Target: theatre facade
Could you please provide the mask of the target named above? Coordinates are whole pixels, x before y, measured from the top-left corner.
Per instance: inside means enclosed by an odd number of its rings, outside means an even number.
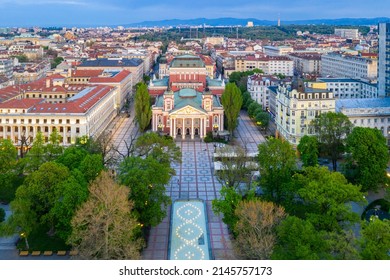
[[[149,85],[149,93],[155,97],[156,101],[152,108],[152,130],[172,137],[176,139],[189,139],[204,138],[208,132],[222,133],[224,125],[224,112],[220,97],[226,85],[222,79],[211,79],[206,76],[205,65],[200,57],[189,55],[176,57],[172,62],[169,69],[170,76],[159,80],[153,79]]]

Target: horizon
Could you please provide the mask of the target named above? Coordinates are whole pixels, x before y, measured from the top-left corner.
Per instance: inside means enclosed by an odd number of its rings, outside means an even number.
[[[280,14],[281,21],[312,20],[320,20],[369,18],[387,17],[383,11],[390,10],[390,3],[376,3],[375,7],[368,5],[365,0],[346,0],[341,2],[337,0],[322,1],[318,0],[276,0],[271,3],[264,0],[248,0],[244,4],[231,0],[227,0],[221,5],[202,0],[195,2],[172,0],[167,0],[162,3],[154,0],[141,3],[134,0],[127,1],[117,0],[32,0],[0,0],[2,7],[2,17],[0,21],[0,27],[25,27],[38,26],[42,27],[57,26],[77,26],[90,27],[138,24],[147,21],[158,21],[175,19],[186,20],[191,20],[199,18],[213,19],[224,18],[231,18],[244,19],[251,18],[276,22]]]

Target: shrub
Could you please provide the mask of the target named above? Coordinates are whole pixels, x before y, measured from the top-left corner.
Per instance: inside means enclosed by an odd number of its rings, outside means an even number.
[[[4,209],[0,208],[0,223],[4,221],[5,219],[5,213]]]

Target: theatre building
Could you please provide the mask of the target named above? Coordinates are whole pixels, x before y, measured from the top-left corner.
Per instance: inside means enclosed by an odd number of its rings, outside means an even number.
[[[223,133],[224,121],[224,111],[220,99],[225,87],[225,82],[221,79],[211,79],[207,74],[205,62],[200,57],[191,55],[182,55],[173,59],[169,66],[169,76],[159,80],[153,79],[149,85],[149,93],[157,98],[155,103],[152,107],[152,130],[169,135],[176,139],[189,139],[204,138],[207,132]]]

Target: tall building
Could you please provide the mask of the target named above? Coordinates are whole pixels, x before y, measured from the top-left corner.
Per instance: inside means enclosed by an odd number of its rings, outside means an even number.
[[[379,48],[378,71],[378,95],[381,97],[390,96],[390,23],[379,23]]]
[[[352,39],[358,39],[359,37],[358,29],[335,29],[335,35],[339,36],[343,38]]]

